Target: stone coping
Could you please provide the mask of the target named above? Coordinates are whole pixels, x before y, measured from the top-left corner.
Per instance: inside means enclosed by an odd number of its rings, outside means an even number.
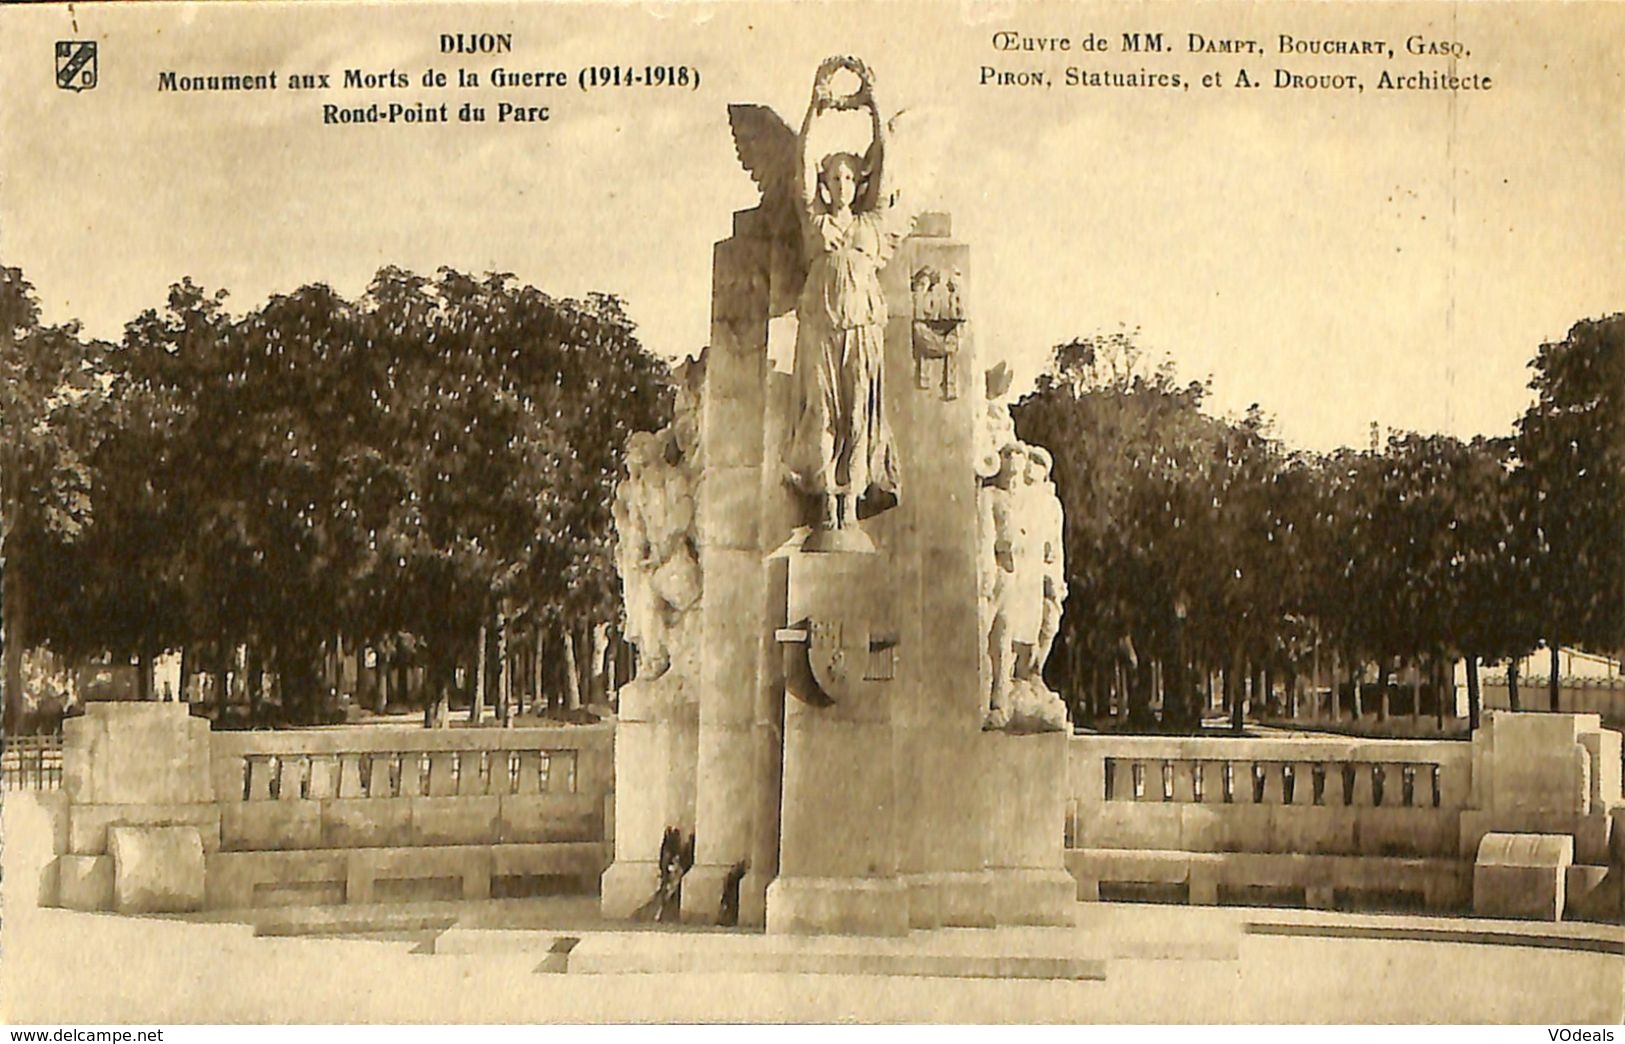
[[[1469,765],[1473,756],[1470,744],[1457,740],[1435,739],[1417,740],[1375,739],[1348,737],[1214,737],[1099,735],[1075,735],[1069,738],[1070,752],[1090,758],[1169,760],[1304,762],[1324,761]]]
[[[328,755],[391,752],[448,752],[529,749],[559,750],[598,749],[613,743],[614,729],[612,722],[593,725],[554,727],[439,729],[412,727],[377,726],[265,731],[213,732],[209,738],[214,755],[223,757],[261,755]]]

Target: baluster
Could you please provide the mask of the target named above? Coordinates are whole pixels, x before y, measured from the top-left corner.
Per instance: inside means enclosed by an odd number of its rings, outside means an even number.
[[[487,779],[486,752],[468,751],[461,754],[459,761],[456,794],[460,796],[473,796],[486,794],[486,783]]]
[[[438,797],[455,795],[458,791],[459,753],[443,751],[427,755],[426,759],[430,765],[428,784],[426,791],[427,795]]]
[[[1182,759],[1172,763],[1173,783],[1172,800],[1183,803],[1192,803],[1201,801],[1197,788],[1196,775],[1199,763],[1189,759]]]
[[[1286,782],[1285,771],[1288,765],[1278,762],[1263,762],[1258,764],[1259,792],[1259,800],[1263,803],[1275,805],[1285,804],[1287,801],[1285,789]]]
[[[541,752],[533,750],[518,751],[519,762],[516,793],[521,796],[534,796],[542,792],[542,780]]]
[[[340,785],[340,755],[321,755],[311,757],[310,784],[309,797],[318,800],[337,797]]]
[[[304,799],[308,783],[307,774],[309,767],[309,758],[302,756],[288,756],[279,758],[280,766],[280,786],[278,797],[280,801],[295,801]]]
[[[365,792],[368,798],[387,798],[393,795],[393,757],[383,754],[371,754],[366,757]]]
[[[337,783],[335,796],[342,799],[353,799],[365,796],[365,788],[362,756],[354,754],[342,754],[337,760]]]

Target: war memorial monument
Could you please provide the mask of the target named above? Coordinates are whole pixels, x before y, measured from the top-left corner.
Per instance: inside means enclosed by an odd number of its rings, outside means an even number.
[[[617,513],[628,616],[643,666],[622,692],[616,754],[615,861],[603,877],[603,912],[631,916],[658,889],[666,831],[692,840],[694,865],[681,884],[683,918],[713,923],[736,888],[739,920],[778,932],[902,933],[916,927],[1068,923],[1076,887],[1061,859],[1066,710],[1041,681],[1042,636],[1053,638],[1062,603],[1059,503],[1046,482],[1049,454],[1016,441],[1006,404],[987,395],[993,352],[978,351],[976,322],[966,309],[971,254],[944,214],[911,214],[904,172],[892,171],[872,72],[860,60],[841,57],[822,64],[799,132],[764,107],[737,104],[729,110],[740,159],[762,190],[761,205],[735,215],[734,235],[715,246],[711,342],[700,379],[686,380],[670,432],[634,436]],[[819,119],[854,108],[868,112],[872,133],[863,147],[817,155],[808,145]]]

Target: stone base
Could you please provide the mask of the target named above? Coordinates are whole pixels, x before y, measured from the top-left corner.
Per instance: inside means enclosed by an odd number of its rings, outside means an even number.
[[[205,899],[205,864],[203,843],[198,828],[181,826],[142,827],[116,826],[108,829],[108,847],[114,868],[114,908],[121,913],[165,913],[203,910]]]
[[[766,928],[769,934],[904,935],[909,929],[907,888],[900,880],[867,878],[789,878],[779,877],[768,887],[766,897]]]
[[[653,898],[659,886],[659,865],[655,862],[620,860],[612,864],[602,875],[600,881],[600,911],[606,919],[627,920]]]
[[[1573,862],[1574,846],[1572,837],[1557,835],[1492,833],[1485,836],[1479,847],[1473,875],[1473,912],[1480,916],[1526,918],[1551,921],[1561,920],[1564,914],[1568,871]]]
[[[773,880],[751,869],[746,875],[741,884],[740,893],[740,913],[739,926],[744,927],[761,927],[766,925],[766,894]]]
[[[114,907],[114,864],[111,856],[61,855],[57,860],[57,902],[62,908],[80,911],[107,911]]]
[[[1064,869],[993,869],[988,871],[987,895],[996,923],[1000,925],[1069,926],[1076,923],[1076,880]]]
[[[909,917],[911,928],[959,927],[989,928],[998,923],[988,896],[989,878],[983,871],[947,872],[907,875],[903,879],[908,891]]]
[[[727,866],[711,865],[695,865],[684,875],[682,883],[682,920],[687,923],[714,925],[719,923],[724,885],[733,868]]]

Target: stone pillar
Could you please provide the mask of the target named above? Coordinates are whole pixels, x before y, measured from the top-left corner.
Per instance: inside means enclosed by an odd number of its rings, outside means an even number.
[[[737,214],[735,236],[715,246],[711,340],[706,360],[702,434],[704,467],[699,496],[699,551],[704,580],[695,832],[695,865],[683,881],[682,908],[685,921],[717,923],[726,880],[739,864],[749,864],[757,778],[755,731],[759,663],[767,627],[766,578],[759,527],[763,489],[765,387],[769,309],[769,242],[758,234],[759,212]]]
[[[823,706],[808,701],[806,687],[787,699],[785,713],[783,788],[779,873],[766,892],[766,927],[772,933],[904,934],[909,926],[907,889],[897,875],[897,813],[891,705],[896,681],[864,679],[869,634],[865,625],[882,627],[892,613],[884,556],[877,553],[795,551],[786,555],[789,620],[841,625],[852,648],[847,656],[847,682],[836,691],[822,690],[834,702]],[[818,647],[787,645],[788,657],[820,656]],[[813,683],[812,676],[792,667],[803,687]]]
[[[692,746],[685,742],[694,732],[692,709],[674,685],[662,685],[664,678],[652,682],[634,680],[621,688],[615,740],[614,801],[614,859],[601,878],[601,911],[606,918],[619,919],[629,917],[653,897],[659,884],[659,851],[666,827],[692,828],[692,803],[685,810],[684,793],[690,793],[693,768]],[[528,756],[520,763],[520,793],[534,794],[538,785],[536,758]]]

